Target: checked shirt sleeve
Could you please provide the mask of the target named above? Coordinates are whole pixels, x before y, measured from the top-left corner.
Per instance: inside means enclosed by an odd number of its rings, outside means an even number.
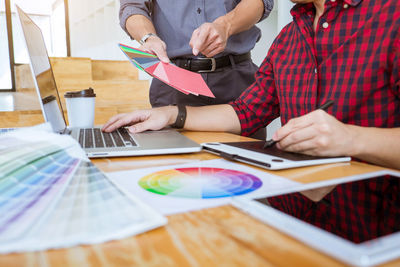
[[[255,75],[255,82],[251,85],[234,101],[230,103],[236,112],[241,124],[241,132],[243,136],[248,136],[255,132],[259,129],[266,126],[274,119],[280,116],[279,111],[279,101],[277,96],[274,78],[273,67],[270,60],[274,50],[274,46],[273,44],[268,55],[264,60],[259,69]]]
[[[400,39],[397,39],[394,45],[393,52],[393,54],[389,56],[391,64],[392,69],[391,72],[391,79],[390,77],[391,88],[393,89],[393,93],[399,98],[400,98]]]

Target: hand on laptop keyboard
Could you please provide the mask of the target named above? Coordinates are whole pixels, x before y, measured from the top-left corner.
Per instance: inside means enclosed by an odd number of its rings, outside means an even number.
[[[107,132],[111,132],[121,127],[125,126],[129,126],[129,132],[135,133],[142,132],[148,130],[159,130],[165,127],[174,123],[176,119],[178,111],[177,106],[164,106],[166,107],[155,108],[148,110],[141,110],[135,111],[131,113],[127,113],[119,114],[113,117],[103,126],[102,131]]]

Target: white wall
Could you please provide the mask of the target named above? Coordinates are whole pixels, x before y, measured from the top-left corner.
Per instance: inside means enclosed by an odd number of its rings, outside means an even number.
[[[60,3],[56,6],[53,5],[53,11],[50,18],[51,20],[51,26],[52,46],[52,55],[57,56],[66,56],[67,54],[66,38],[65,15],[65,11],[63,2],[58,2]]]
[[[49,36],[48,31],[48,26],[49,22],[45,20],[51,11],[51,4],[56,0],[43,0],[33,3],[33,1],[23,0],[13,0],[11,3],[13,32],[14,46],[14,55],[16,63],[28,63],[28,57],[22,37],[22,33],[17,20],[16,10],[14,4],[18,4],[23,9],[30,14],[36,14],[32,16],[36,23],[38,23],[45,33],[46,42]],[[12,85],[11,80],[11,75],[8,48],[8,40],[5,13],[5,4],[2,0],[0,3],[0,89],[11,89]],[[40,16],[36,15],[40,14]]]
[[[276,0],[275,3],[274,8],[268,18],[256,25],[262,30],[262,37],[255,47],[252,51],[252,57],[255,64],[260,65],[263,60],[267,54],[269,48],[280,30],[292,20],[290,13],[290,10],[293,5],[289,0]]]
[[[69,0],[71,43],[71,48],[72,56],[81,57],[89,57],[95,59],[126,59],[117,46],[118,42],[127,43],[137,47],[139,46],[136,41],[132,41],[120,27],[118,15],[119,9],[119,0]],[[262,37],[252,52],[253,59],[258,66],[265,57],[272,42],[281,28],[288,23],[291,19],[289,12],[291,5],[290,0],[277,0],[273,11],[267,19],[258,24],[262,31]]]
[[[8,45],[7,38],[8,40],[7,33],[5,13],[0,11],[0,89],[12,89],[11,74],[9,60]]]
[[[29,59],[23,35],[14,4],[18,4],[31,18],[41,29],[44,36],[46,46],[50,56],[66,56],[65,26],[64,9],[62,2],[53,10],[56,0],[42,0],[38,1],[26,0],[12,0],[11,5],[13,32],[14,48],[14,54],[15,62],[27,64]],[[4,1],[0,1],[0,89],[11,89],[11,74],[9,64],[8,45],[7,28],[6,30],[5,8]]]
[[[256,65],[259,66],[262,62],[267,54],[268,50],[277,34],[277,17],[278,13],[275,7],[274,10],[270,13],[269,17],[257,24],[257,28],[258,27],[261,29],[262,33],[261,39],[257,42],[255,48],[251,51],[253,60]]]
[[[71,43],[71,52],[73,57],[89,57],[93,59],[110,59],[119,60],[126,59],[117,46],[118,42],[129,43],[130,39],[120,27],[118,14],[119,8],[119,0],[69,0],[70,25]]]

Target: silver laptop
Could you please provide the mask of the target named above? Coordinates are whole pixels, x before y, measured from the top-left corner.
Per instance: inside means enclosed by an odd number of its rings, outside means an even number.
[[[125,128],[121,128],[114,132],[110,133],[103,133],[99,127],[86,129],[72,128],[67,127],[59,95],[54,78],[51,66],[45,45],[42,33],[39,27],[17,6],[18,13],[30,58],[31,68],[45,121],[50,123],[54,132],[65,134],[69,134],[79,142],[89,157],[133,156],[138,155],[171,154],[196,152],[201,150],[201,146],[177,132],[173,130],[151,131],[138,134],[130,134]]]

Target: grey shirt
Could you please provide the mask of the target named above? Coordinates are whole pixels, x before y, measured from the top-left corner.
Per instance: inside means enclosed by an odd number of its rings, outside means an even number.
[[[127,19],[131,16],[137,14],[144,15],[152,21],[155,27],[157,34],[167,45],[167,53],[170,58],[186,56],[192,56],[192,50],[189,44],[193,31],[205,22],[211,22],[234,9],[241,0],[140,0],[120,0],[120,23],[122,28],[128,33],[125,26]],[[261,37],[261,30],[254,26],[248,30],[237,34],[230,37],[224,52],[217,56],[228,54],[242,54],[248,52],[254,48],[255,44]],[[264,4],[264,13],[261,20],[267,17],[273,8],[273,0],[263,0]],[[150,2],[153,2],[152,10],[150,10]]]

